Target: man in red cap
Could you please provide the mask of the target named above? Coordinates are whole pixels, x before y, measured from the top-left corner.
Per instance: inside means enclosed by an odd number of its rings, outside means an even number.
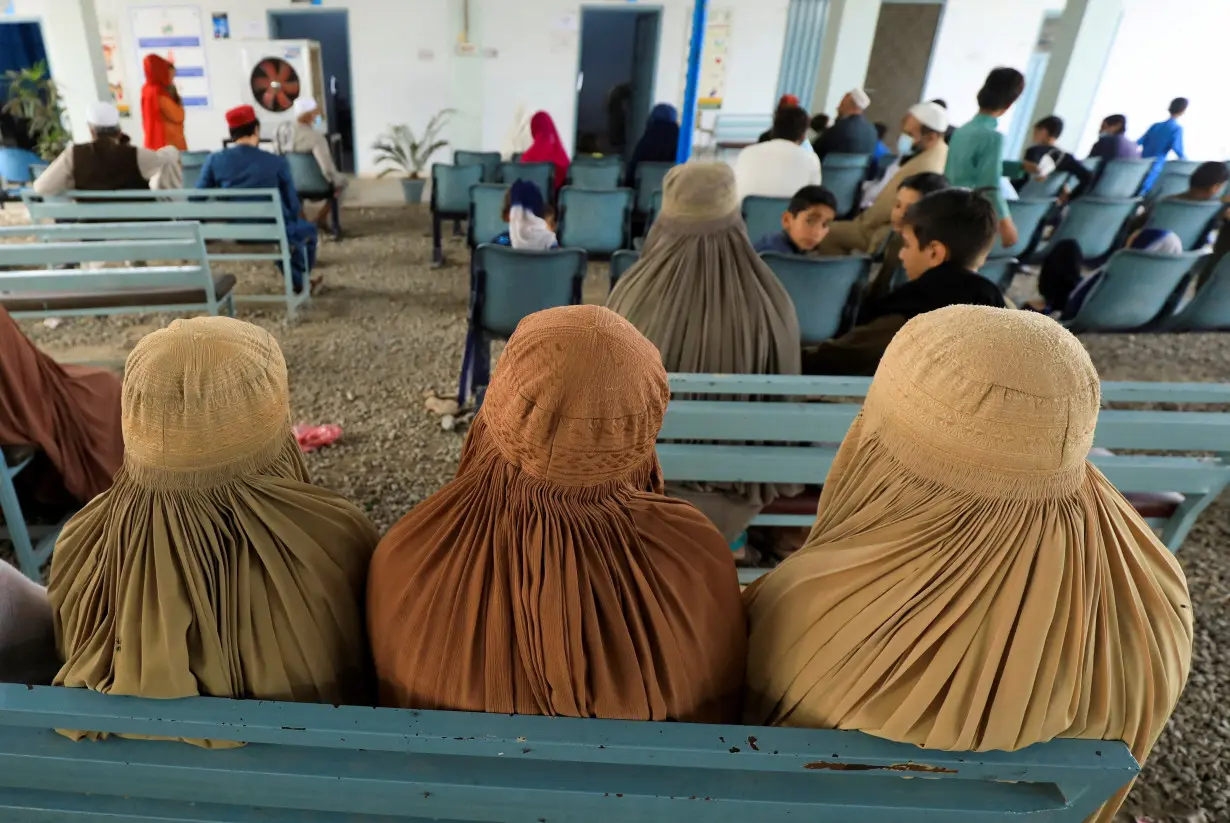
[[[304,287],[304,278],[315,264],[317,241],[317,229],[312,223],[302,218],[300,202],[295,189],[288,161],[283,157],[260,149],[260,123],[252,106],[242,105],[225,113],[233,144],[229,149],[209,155],[202,169],[196,186],[201,189],[276,189],[280,192],[285,226],[291,247],[292,277],[295,291],[300,292]]]

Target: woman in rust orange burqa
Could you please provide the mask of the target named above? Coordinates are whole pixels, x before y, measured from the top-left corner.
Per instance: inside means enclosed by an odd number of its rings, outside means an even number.
[[[146,81],[142,89],[141,105],[145,137],[145,148],[152,150],[157,150],[169,145],[183,151],[187,149],[184,133],[184,108],[177,89],[174,85],[175,69],[174,65],[162,57],[152,54],[145,57],[143,65]]]
[[[0,446],[30,445],[39,448],[35,463],[16,477],[19,490],[31,493],[41,503],[62,503],[65,494],[82,504],[108,489],[124,455],[121,428],[120,377],[103,369],[60,364],[34,346],[4,309],[0,311]]]
[[[621,316],[598,306],[573,306],[541,311],[524,319],[507,345],[464,447],[457,477],[395,525],[378,547],[368,577],[368,628],[384,706],[625,719],[738,722],[746,651],[746,627],[735,566],[726,542],[706,517],[688,503],[666,497],[654,445],[670,394],[657,349]]]

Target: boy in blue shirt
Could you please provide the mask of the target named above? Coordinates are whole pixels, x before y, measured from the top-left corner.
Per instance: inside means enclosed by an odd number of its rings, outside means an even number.
[[[828,234],[831,224],[836,216],[837,202],[834,194],[823,186],[811,185],[802,188],[794,194],[782,216],[782,231],[769,234],[755,243],[754,248],[757,253],[769,251],[787,254],[804,255],[814,251]]]
[[[1169,107],[1170,119],[1152,125],[1137,142],[1141,147],[1141,158],[1157,158],[1141,189],[1141,193],[1147,193],[1160,173],[1167,157],[1172,150],[1179,159],[1186,159],[1183,144],[1183,130],[1178,120],[1187,110],[1189,103],[1188,99],[1180,97],[1173,100]]]

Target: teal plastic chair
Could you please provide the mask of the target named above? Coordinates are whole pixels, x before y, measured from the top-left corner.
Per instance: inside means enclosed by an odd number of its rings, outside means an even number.
[[[547,251],[518,250],[484,242],[476,248],[472,262],[469,321],[459,387],[458,402],[464,404],[472,396],[482,397],[490,377],[490,341],[510,337],[522,319],[530,314],[553,307],[581,304],[582,300],[582,285],[587,272],[587,256],[583,249],[566,248]]]
[[[622,159],[618,157],[603,157],[599,158],[583,155],[574,159],[569,169],[567,181],[567,185],[575,188],[594,189],[611,189],[620,188],[624,173],[624,167]]]
[[[635,213],[646,216],[651,211],[654,192],[660,192],[663,188],[663,182],[666,175],[676,164],[668,162],[643,162],[636,165],[635,184]]]
[[[559,200],[559,241],[561,246],[584,249],[592,256],[606,256],[629,245],[634,194],[632,189],[626,188],[595,190],[566,186],[561,190]]]
[[[1013,257],[990,257],[978,271],[980,275],[994,283],[1005,293],[1011,285],[1016,273],[1019,260]]]
[[[211,151],[192,150],[180,152],[181,163],[184,167],[191,166],[203,166],[205,162],[212,153]]]
[[[505,162],[500,164],[499,168],[500,182],[510,185],[518,180],[525,180],[534,183],[542,193],[546,202],[555,202],[555,188],[554,184],[555,168],[553,164],[546,162],[522,163]]]
[[[1055,201],[1051,199],[1023,199],[1008,201],[1009,212],[1018,231],[1019,241],[1006,249],[997,233],[990,256],[995,258],[1004,257],[1023,257],[1033,248],[1040,226],[1053,207]]]
[[[822,184],[833,193],[837,201],[837,217],[845,217],[851,214],[858,205],[862,185],[866,178],[868,168],[871,162],[871,155],[838,153],[826,155],[822,162]]]
[[[660,212],[662,207],[663,191],[660,189],[653,192],[650,203],[650,209],[648,213],[645,229],[647,235],[649,230]]]
[[[1190,185],[1190,174],[1178,173],[1163,171],[1162,175],[1156,180],[1150,189],[1146,198],[1146,203],[1152,204],[1167,198],[1186,192]]]
[[[627,249],[617,251],[612,255],[609,268],[610,284],[611,291],[613,290],[622,276],[639,260],[639,252]]]
[[[496,237],[507,231],[509,227],[503,216],[504,199],[510,186],[503,184],[481,183],[471,187],[470,198],[468,228],[468,243],[472,249],[482,243],[492,243]]]
[[[340,204],[336,196],[333,186],[324,175],[314,155],[310,153],[291,152],[284,155],[291,169],[292,180],[297,194],[301,200],[320,200],[329,202],[333,237],[339,237],[341,232],[340,219]]]
[[[1031,177],[1019,192],[1020,199],[1030,201],[1037,201],[1041,200],[1054,201],[1058,196],[1063,187],[1070,182],[1071,175],[1065,172],[1056,171],[1043,180],[1038,180]],[[1009,201],[1010,206],[1015,201]]]
[[[751,194],[743,199],[741,208],[749,239],[754,245],[767,235],[782,231],[782,215],[789,206],[790,198],[769,197]]]
[[[1092,188],[1088,191],[1088,196],[1111,199],[1135,197],[1153,165],[1153,159],[1117,159],[1106,163]]]
[[[865,254],[840,257],[813,257],[767,252],[760,256],[777,276],[789,294],[794,304],[799,323],[802,345],[813,345],[835,337],[856,313],[861,292],[869,277],[871,258]]]
[[[502,159],[500,152],[485,152],[458,150],[454,152],[454,166],[477,165],[483,167],[482,183],[493,183],[498,182],[499,169]]]
[[[1184,250],[1191,251],[1203,246],[1214,222],[1227,207],[1221,200],[1199,201],[1165,199],[1157,202],[1151,211],[1146,227],[1173,231],[1182,241]]]
[[[1174,255],[1138,250],[1124,249],[1113,256],[1081,304],[1075,316],[1064,322],[1073,332],[1124,332],[1144,329],[1166,319],[1179,295],[1188,282],[1188,276],[1201,254],[1192,252]]]
[[[1110,253],[1119,236],[1124,223],[1135,211],[1140,202],[1139,198],[1115,200],[1085,196],[1070,203],[1062,221],[1048,243],[1038,248],[1031,256],[1031,262],[1040,263],[1055,244],[1062,240],[1071,239],[1078,242],[1086,261],[1101,259]]]
[[[1165,324],[1166,331],[1186,331],[1197,332],[1230,330],[1230,255],[1225,255],[1218,263],[1205,283],[1200,286],[1190,301],[1179,309]]]
[[[1163,165],[1161,175],[1173,174],[1177,174],[1187,178],[1192,174],[1201,163],[1201,161],[1191,160],[1169,159]]]
[[[0,148],[0,184],[22,184],[31,182],[33,178],[31,167],[45,164],[43,159],[33,152],[25,149],[4,146]]]
[[[42,163],[30,164],[29,171],[32,182],[37,181],[42,174],[47,170],[49,164]]]
[[[431,198],[430,205],[432,216],[433,246],[433,264],[441,267],[444,263],[441,232],[442,219],[451,219],[455,221],[454,234],[458,234],[460,230],[457,221],[469,218],[470,189],[481,182],[483,169],[480,165],[459,166],[436,163],[431,168]]]

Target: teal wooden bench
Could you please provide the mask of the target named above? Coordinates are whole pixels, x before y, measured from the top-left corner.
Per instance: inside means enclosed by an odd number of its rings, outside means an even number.
[[[284,303],[290,320],[310,299],[310,290],[306,285],[310,277],[305,250],[299,250],[305,257],[304,290],[297,295],[293,288],[291,262],[292,248],[287,238],[280,196],[276,189],[185,189],[150,191],[72,191],[56,197],[44,197],[30,190],[23,191],[22,196],[32,220],[83,221],[193,221],[201,223],[203,236],[208,244],[215,244],[208,255],[212,263],[261,260],[281,265],[284,292],[280,295],[243,294],[235,297],[241,303]]]
[[[27,524],[20,503],[14,483],[15,478],[37,457],[38,449],[31,445],[5,444],[0,448],[0,513],[3,517],[4,525],[0,529],[0,539],[7,539],[11,542],[17,562],[17,567],[24,575],[37,582],[42,582],[40,569],[51,553],[59,534],[71,513],[58,523],[46,525]]]
[[[201,224],[187,223],[97,223],[0,227],[0,302],[13,317],[97,315],[170,311],[202,311],[213,315],[233,313],[235,277],[212,275]],[[111,264],[106,268],[83,268],[93,263]],[[29,237],[35,242],[4,242]],[[61,268],[72,264],[80,268]]]
[[[72,689],[2,685],[0,689],[0,820],[322,823],[392,823],[396,821],[481,821],[492,823],[690,822],[695,823],[846,823],[856,819],[872,823],[1080,823],[1137,774],[1138,766],[1123,742],[1057,740],[1013,752],[947,753],[877,739],[858,732],[557,718],[193,698],[155,701]],[[179,742],[123,739],[73,743],[52,728],[247,742],[245,747],[210,751]]]
[[[704,395],[704,399],[671,400],[656,449],[666,478],[677,481],[751,482],[822,485],[838,447],[859,410],[871,378],[743,375],[671,374],[672,395]],[[1230,414],[1224,412],[1111,409],[1100,412],[1094,443],[1099,449],[1129,451],[1134,454],[1092,454],[1091,460],[1133,503],[1170,549],[1177,551],[1200,513],[1230,484]],[[1115,403],[1230,404],[1230,384],[1103,382],[1102,400]],[[810,526],[815,520],[817,498],[806,496],[773,504],[753,521],[754,526]],[[790,402],[760,402],[722,399],[724,395],[789,397]],[[759,570],[742,570],[741,580],[752,579]],[[796,402],[836,398],[848,402]],[[727,445],[722,442],[755,442],[761,445]],[[1192,453],[1212,453],[1212,457],[1185,456]]]

